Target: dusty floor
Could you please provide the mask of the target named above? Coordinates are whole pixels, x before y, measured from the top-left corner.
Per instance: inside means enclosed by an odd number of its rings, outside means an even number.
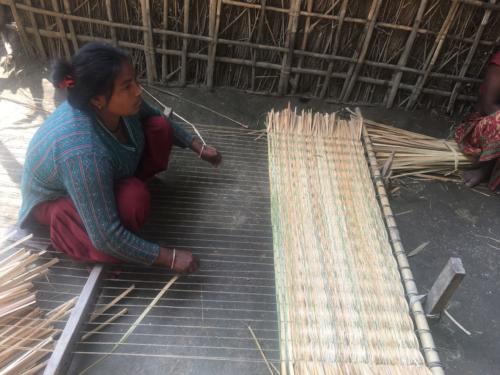
[[[400,190],[391,200],[404,244],[408,252],[425,242],[429,242],[425,249],[411,258],[411,264],[421,293],[425,293],[450,256],[462,257],[467,275],[448,310],[471,334],[467,335],[447,318],[432,323],[432,331],[445,368],[449,374],[500,374],[500,349],[498,312],[500,308],[500,217],[500,199],[483,188],[470,190],[454,183],[426,182],[407,179],[400,183]],[[23,150],[33,132],[53,106],[53,98],[57,95],[44,78],[48,72],[36,66],[25,70],[16,76],[7,77],[5,73],[0,74],[0,168],[2,192],[1,201],[0,228],[5,228],[14,222],[19,201],[18,187],[23,160]],[[181,96],[203,104],[247,124],[252,128],[262,127],[268,109],[285,107],[289,102],[300,107],[328,111],[336,110],[335,106],[313,101],[303,103],[295,99],[253,96],[227,89],[219,89],[212,93],[197,88],[169,89]],[[362,109],[364,117],[437,136],[447,136],[451,126],[450,120],[429,112],[410,112],[368,107]],[[158,94],[160,98],[195,123],[222,126],[235,129],[238,125],[175,98]],[[108,359],[107,373],[131,373],[139,368],[119,358]],[[252,208],[252,195],[242,194],[240,205]],[[231,138],[212,138],[222,143],[221,148],[230,147]],[[252,186],[252,177],[241,186]],[[250,368],[248,373],[259,373],[260,370]],[[191,371],[209,370],[201,366]],[[214,367],[210,370],[220,372],[221,368]],[[225,155],[230,160],[231,151]],[[257,147],[259,152],[266,148]]]

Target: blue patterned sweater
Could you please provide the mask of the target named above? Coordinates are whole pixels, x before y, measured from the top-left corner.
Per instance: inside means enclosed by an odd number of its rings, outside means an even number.
[[[67,102],[62,103],[45,121],[32,138],[27,151],[21,184],[22,202],[19,215],[19,225],[23,228],[29,221],[30,212],[39,203],[69,196],[73,201],[94,246],[105,253],[127,262],[149,265],[155,261],[159,253],[159,245],[142,239],[124,227],[118,215],[114,193],[115,181],[134,176],[144,149],[145,139],[142,128],[141,121],[149,116],[161,115],[161,112],[151,107],[143,101],[139,115],[123,118],[129,137],[128,144],[120,143],[94,116],[74,108]],[[194,137],[178,125],[172,123],[175,133],[175,144],[181,147],[187,147]]]

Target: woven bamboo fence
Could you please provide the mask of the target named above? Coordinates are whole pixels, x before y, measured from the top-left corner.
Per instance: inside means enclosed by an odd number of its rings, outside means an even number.
[[[383,105],[389,108],[395,105],[409,109],[435,107],[450,112],[463,112],[474,101],[489,57],[500,42],[500,4],[495,0],[482,1],[472,0],[244,0],[0,0],[0,4],[9,5],[23,44],[28,53],[37,55],[43,59],[70,55],[87,41],[108,41],[131,51],[140,73],[150,82],[163,82],[171,85],[204,84],[211,90],[215,85],[234,87],[256,93],[318,97],[333,102]]]

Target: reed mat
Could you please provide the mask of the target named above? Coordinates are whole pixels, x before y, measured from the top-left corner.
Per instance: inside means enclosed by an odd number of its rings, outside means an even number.
[[[305,112],[297,113],[289,108],[279,112],[270,111],[267,120],[270,183],[276,284],[280,333],[281,374],[429,374],[415,332],[398,267],[393,254],[361,140],[363,119],[345,120],[335,115]]]

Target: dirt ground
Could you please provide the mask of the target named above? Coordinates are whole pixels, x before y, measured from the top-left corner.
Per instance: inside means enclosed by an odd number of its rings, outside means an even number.
[[[408,178],[396,183],[400,188],[391,200],[405,248],[409,252],[424,243],[429,244],[410,260],[420,293],[426,293],[450,256],[460,257],[468,274],[447,309],[471,334],[467,334],[446,317],[431,322],[433,335],[442,361],[448,374],[500,374],[499,312],[500,308],[500,196],[491,193],[484,187],[472,190],[455,183],[426,182]],[[24,150],[32,134],[63,97],[47,81],[48,70],[42,63],[33,62],[9,71],[9,67],[0,71],[0,183],[2,187],[1,201],[0,228],[4,229],[15,222],[19,201],[19,186]],[[305,103],[295,98],[286,98],[255,96],[230,89],[218,89],[211,93],[203,88],[189,87],[181,89],[167,89],[182,97],[204,105],[246,124],[251,128],[262,128],[267,110],[282,108],[290,103],[295,107],[324,111],[334,111],[339,107],[313,100]],[[435,136],[447,137],[455,121],[432,111],[408,112],[397,109],[391,110],[375,107],[363,107],[362,112],[366,118]],[[230,121],[177,98],[157,93],[159,98],[195,123],[239,126]],[[117,359],[115,365],[116,373],[128,373],[126,363]]]

